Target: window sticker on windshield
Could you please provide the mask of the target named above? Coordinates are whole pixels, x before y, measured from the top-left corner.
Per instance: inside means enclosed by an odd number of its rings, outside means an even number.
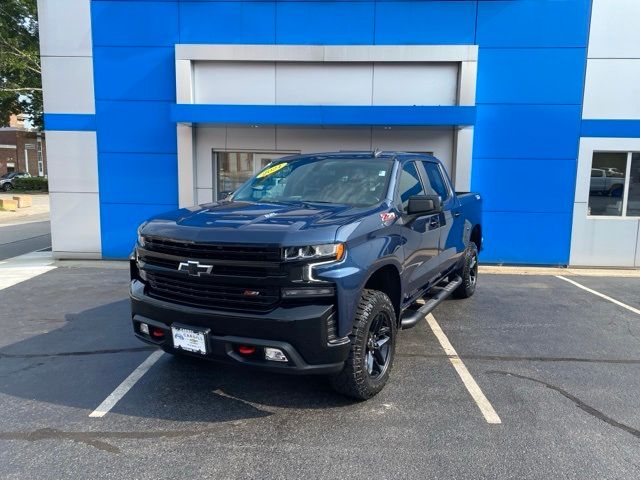
[[[275,165],[264,170],[258,174],[256,178],[263,178],[268,176],[282,169],[288,165],[288,163],[287,162],[283,162]]]
[[[384,170],[380,170],[378,176],[382,177],[386,176],[386,171]]]

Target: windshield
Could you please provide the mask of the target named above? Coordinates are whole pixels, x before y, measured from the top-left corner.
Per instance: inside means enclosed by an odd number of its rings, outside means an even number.
[[[385,198],[393,161],[388,159],[364,158],[321,158],[316,157],[272,163],[254,177],[240,187],[232,198],[237,201],[264,202],[298,202],[344,204],[355,206],[367,206],[379,203]]]
[[[9,173],[7,173],[1,176],[0,179],[8,179],[12,178],[15,174],[11,172]]]

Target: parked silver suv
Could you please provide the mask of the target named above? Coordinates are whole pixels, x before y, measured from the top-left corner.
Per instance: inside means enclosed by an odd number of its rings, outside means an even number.
[[[22,172],[10,172],[0,177],[0,190],[9,191],[14,188],[13,180],[17,178],[26,178],[32,176],[28,173]]]

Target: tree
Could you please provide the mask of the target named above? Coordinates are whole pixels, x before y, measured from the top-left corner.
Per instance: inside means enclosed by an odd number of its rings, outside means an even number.
[[[36,0],[1,0],[0,5],[0,126],[7,126],[11,114],[24,113],[30,115],[32,124],[36,127],[42,127],[42,92]]]

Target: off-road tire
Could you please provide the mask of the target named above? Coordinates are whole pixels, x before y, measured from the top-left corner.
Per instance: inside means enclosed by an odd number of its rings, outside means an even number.
[[[360,400],[365,400],[371,398],[383,389],[389,377],[395,354],[395,345],[397,330],[397,320],[393,306],[389,298],[385,293],[375,290],[364,289],[357,307],[352,331],[349,336],[351,344],[349,355],[342,371],[331,378],[331,384],[336,391],[347,396]],[[366,348],[372,321],[382,312],[387,314],[390,320],[390,344],[388,352],[388,360],[386,369],[377,378],[373,378],[367,371],[366,363]]]
[[[475,291],[477,282],[478,266],[478,252],[476,244],[474,242],[470,242],[465,251],[462,268],[458,273],[462,279],[462,283],[452,294],[455,298],[462,299],[471,297]]]

